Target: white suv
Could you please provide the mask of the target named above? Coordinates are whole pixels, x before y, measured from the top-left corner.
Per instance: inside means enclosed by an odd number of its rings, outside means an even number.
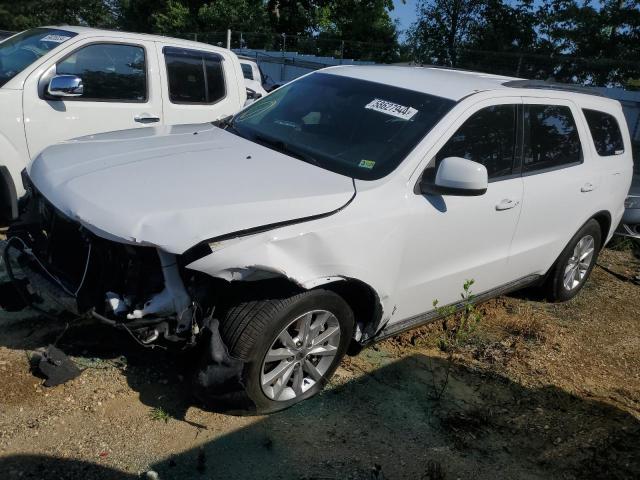
[[[10,230],[5,262],[17,261],[41,299],[50,294],[64,307],[130,332],[141,344],[176,343],[202,347],[201,363],[193,365],[197,396],[209,403],[224,401],[264,413],[281,409],[318,393],[350,346],[362,346],[435,319],[433,301],[457,306],[463,283],[473,278],[478,301],[532,284],[545,284],[551,299],[566,300],[576,295],[587,279],[598,254],[622,216],[632,174],[630,141],[620,103],[559,86],[475,73],[432,68],[348,66],[311,73],[279,89],[219,124],[119,132],[66,142],[46,149],[32,164],[24,181],[31,195],[30,208]],[[15,286],[24,299],[38,307],[20,281]]]

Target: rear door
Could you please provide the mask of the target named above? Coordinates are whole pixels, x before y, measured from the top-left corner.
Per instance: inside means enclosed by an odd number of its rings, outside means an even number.
[[[160,44],[161,73],[163,85],[164,111],[165,121],[168,125],[210,122],[237,113],[247,98],[239,98],[239,87],[244,93],[244,77],[238,77],[242,70],[236,71],[229,53],[209,51],[182,47],[169,44]]]
[[[162,122],[162,101],[160,93],[157,60],[154,43],[145,41],[122,41],[112,38],[102,38],[96,37],[57,56],[41,75],[41,68],[32,73],[26,81],[23,96],[25,130],[30,154],[32,158],[49,145],[67,139],[99,133],[147,126]],[[84,92],[80,97],[53,98],[47,95],[46,88],[51,76],[62,75],[77,75],[83,80]]]
[[[587,219],[596,212],[598,191],[601,187],[601,171],[595,167],[589,146],[585,141],[588,137],[579,109],[571,101],[540,98],[524,98],[524,141],[522,174],[524,191],[521,214],[513,244],[509,264],[510,275],[516,278],[534,274],[544,274],[552,265],[572,237]]]

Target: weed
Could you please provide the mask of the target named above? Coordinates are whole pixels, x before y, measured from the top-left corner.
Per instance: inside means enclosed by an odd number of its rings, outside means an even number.
[[[482,311],[477,310],[473,302],[475,297],[471,290],[475,280],[471,279],[465,281],[463,285],[463,291],[461,294],[461,301],[457,304],[443,307],[439,307],[437,299],[433,301],[433,306],[438,315],[443,317],[442,324],[442,332],[437,342],[438,347],[447,354],[447,362],[445,375],[445,379],[440,387],[435,386],[435,376],[432,375],[434,383],[435,396],[436,400],[440,400],[448,384],[450,371],[453,363],[453,355],[455,351],[466,345],[477,328],[483,317]]]
[[[171,415],[165,410],[161,407],[155,407],[150,411],[149,415],[150,419],[154,420],[155,421],[164,421],[166,424],[171,419]]]

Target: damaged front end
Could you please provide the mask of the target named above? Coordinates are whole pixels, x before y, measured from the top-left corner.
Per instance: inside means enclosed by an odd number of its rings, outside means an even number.
[[[115,327],[128,330],[138,342],[147,346],[164,340],[194,346],[200,333],[205,318],[212,314],[214,305],[210,302],[215,296],[215,279],[205,278],[202,273],[186,271],[180,257],[154,247],[126,244],[98,237],[79,223],[64,216],[32,188],[23,215],[8,230],[4,259],[15,290],[26,303],[40,311],[68,311],[78,315],[90,316]]]

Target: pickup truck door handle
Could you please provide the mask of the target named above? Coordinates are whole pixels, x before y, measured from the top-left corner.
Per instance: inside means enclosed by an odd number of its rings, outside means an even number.
[[[155,123],[160,121],[160,117],[151,115],[145,113],[134,117],[134,121],[140,123]]]
[[[509,199],[504,199],[494,207],[498,211],[502,211],[511,209],[518,206],[521,203],[517,200]]]
[[[581,192],[584,193],[590,192],[594,190],[595,188],[595,187],[592,183],[588,182],[581,187]]]

